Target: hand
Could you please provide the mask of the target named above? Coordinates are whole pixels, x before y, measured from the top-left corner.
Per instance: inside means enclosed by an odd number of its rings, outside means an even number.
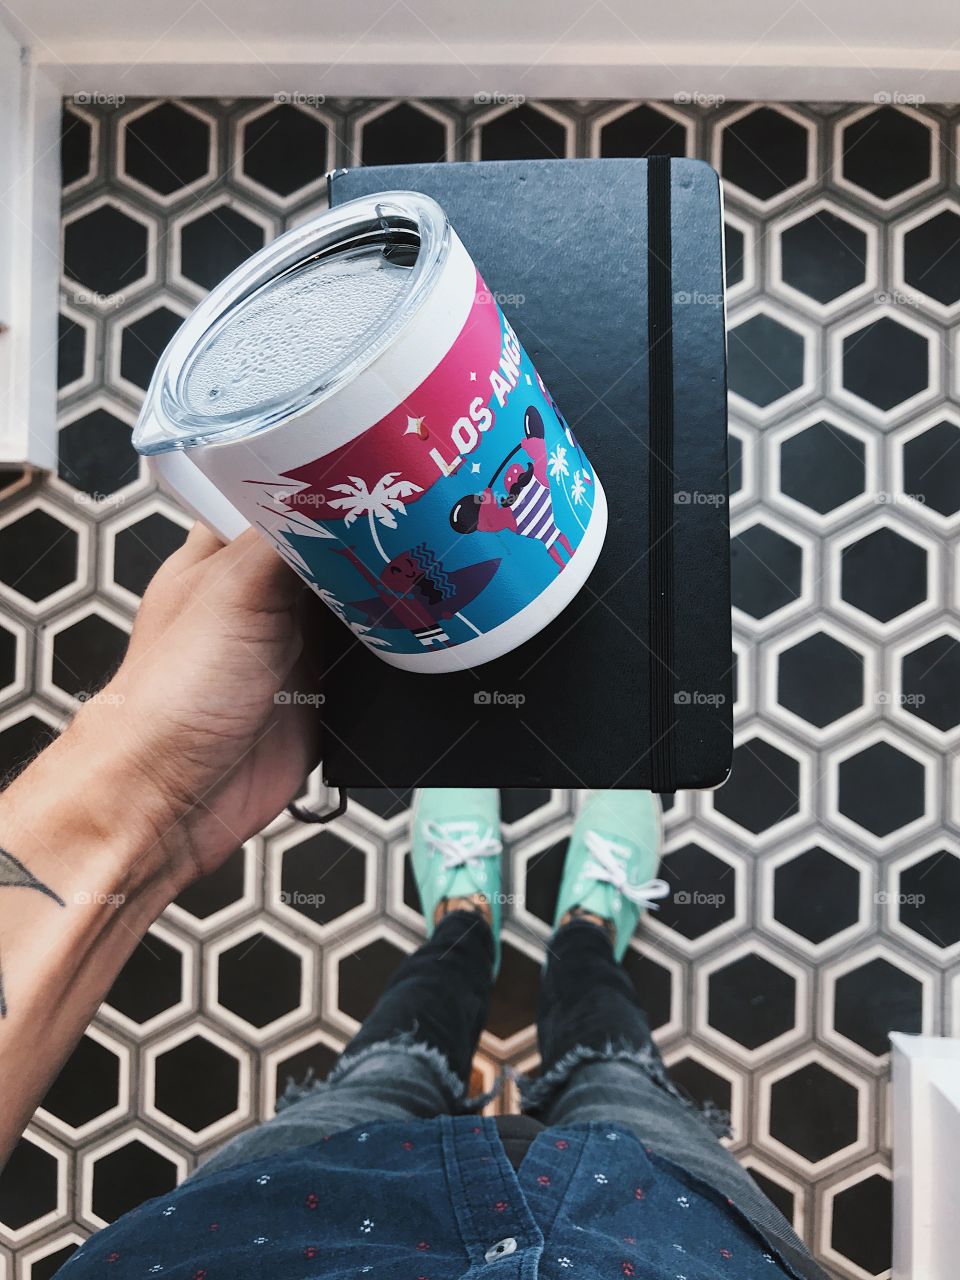
[[[147,835],[162,852],[175,884],[182,885],[215,869],[231,851],[277,816],[298,792],[318,756],[319,716],[302,634],[303,609],[312,598],[302,582],[254,529],[225,547],[203,526],[195,525],[186,542],[158,571],[143,598],[123,664],[105,690],[82,710],[88,734],[108,735],[124,756],[124,771],[130,782],[126,803],[147,823]],[[283,691],[301,696],[278,703],[274,696]]]
[[[300,609],[309,591],[255,530],[224,547],[210,532],[197,525],[182,548],[160,568],[141,603],[126,657],[113,680],[83,707],[70,725],[0,796],[0,949],[0,1098],[0,1165],[144,932],[187,883],[217,867],[232,850],[271,820],[294,796],[317,759],[318,713],[314,699],[274,700],[279,690],[309,695]]]

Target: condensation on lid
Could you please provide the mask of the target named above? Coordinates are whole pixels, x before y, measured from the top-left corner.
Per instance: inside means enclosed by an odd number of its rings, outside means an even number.
[[[206,336],[190,358],[179,379],[179,398],[187,412],[214,424],[252,415],[262,406],[307,394],[323,385],[400,304],[411,282],[411,268],[384,257],[382,244],[309,261],[269,281],[232,308]]]

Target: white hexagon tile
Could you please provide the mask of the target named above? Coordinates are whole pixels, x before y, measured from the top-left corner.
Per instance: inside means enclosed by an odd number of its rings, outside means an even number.
[[[730,468],[737,730],[733,772],[723,789],[668,802],[664,874],[675,889],[628,955],[659,1043],[683,1087],[732,1111],[733,1149],[837,1277],[884,1277],[890,1264],[890,1171],[886,1037],[890,1029],[935,1031],[958,1000],[960,840],[948,766],[960,733],[960,627],[956,540],[960,524],[960,418],[946,401],[955,362],[948,354],[960,296],[960,205],[956,199],[955,110],[751,103],[716,108],[649,102],[536,102],[476,106],[467,100],[218,101],[210,99],[64,109],[60,342],[59,471],[51,480],[5,472],[0,482],[0,772],[13,770],[50,739],[78,699],[93,691],[121,658],[135,607],[159,562],[181,544],[189,522],[149,484],[130,445],[130,429],[159,353],[185,314],[222,277],[279,232],[326,206],[323,174],[334,164],[663,153],[707,158],[725,177],[731,411]],[[29,1280],[49,1278],[90,1230],[173,1185],[226,1136],[270,1114],[288,1078],[326,1072],[388,975],[423,933],[405,842],[409,795],[369,790],[353,794],[346,816],[321,832],[280,820],[181,897],[136,949],[95,1022],[62,1071],[0,1181],[0,1271]],[[492,1079],[497,1061],[535,1063],[534,1013],[538,970],[577,796],[545,791],[504,793],[509,893],[503,972],[477,1063],[477,1086]]]

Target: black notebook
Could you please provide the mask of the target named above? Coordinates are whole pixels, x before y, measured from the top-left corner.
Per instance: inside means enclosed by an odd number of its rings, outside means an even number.
[[[726,778],[733,749],[726,438],[726,396],[721,193],[717,173],[700,161],[656,157],[644,159],[567,160],[386,166],[339,171],[329,179],[331,205],[385,189],[423,191],[441,204],[601,478],[609,505],[609,529],[598,564],[575,600],[538,636],[497,661],[450,675],[411,674],[386,665],[331,616],[324,626],[324,781],[338,787],[478,786],[652,789],[659,792],[716,786]]]

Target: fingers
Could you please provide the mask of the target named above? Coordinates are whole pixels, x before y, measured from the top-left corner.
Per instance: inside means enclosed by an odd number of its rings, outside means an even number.
[[[185,542],[177,554],[180,562],[185,566],[196,563],[207,558],[223,548],[224,544],[222,540],[201,522],[197,520],[192,527]]]
[[[303,582],[264,537],[255,529],[251,528],[225,547],[217,560],[216,568],[215,589],[227,592],[234,601],[242,601],[253,609],[270,612],[289,608],[297,598],[303,588]]]

